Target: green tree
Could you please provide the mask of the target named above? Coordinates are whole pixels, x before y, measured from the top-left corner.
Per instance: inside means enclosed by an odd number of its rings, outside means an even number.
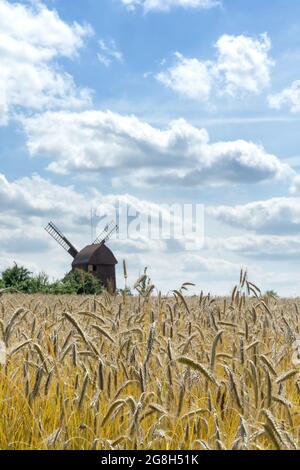
[[[26,268],[22,266],[18,266],[15,262],[14,266],[5,270],[2,274],[2,283],[4,288],[12,287],[21,290],[26,290],[28,285],[30,282],[32,277],[32,273]]]

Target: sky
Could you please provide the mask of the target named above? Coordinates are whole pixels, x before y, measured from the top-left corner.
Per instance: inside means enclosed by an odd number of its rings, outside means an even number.
[[[127,204],[132,212],[147,217],[154,213],[169,217],[161,205],[184,204],[204,206],[204,241],[195,235],[193,249],[188,249],[184,240],[154,240],[144,229],[135,237],[124,239],[113,238],[109,243],[119,261],[117,269],[119,287],[123,287],[122,260],[126,259],[131,284],[147,266],[156,287],[164,292],[180,287],[183,282],[195,283],[195,292],[203,291],[218,295],[228,294],[238,280],[241,267],[248,269],[250,279],[265,291],[272,289],[284,296],[300,296],[298,269],[300,258],[300,161],[299,138],[300,108],[300,42],[299,27],[300,3],[296,0],[103,0],[72,0],[16,1],[0,0],[0,244],[0,272],[15,262],[26,265],[34,272],[46,271],[52,279],[61,277],[69,270],[72,259],[43,231],[47,222],[52,219],[79,249],[91,242],[90,213],[120,203]],[[95,218],[95,234],[103,230],[103,220]]]

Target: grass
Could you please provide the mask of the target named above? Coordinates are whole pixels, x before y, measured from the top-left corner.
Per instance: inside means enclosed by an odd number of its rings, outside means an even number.
[[[214,298],[210,296],[190,297],[183,295],[183,290],[174,291],[174,297],[151,296],[152,288],[144,297],[114,296],[107,294],[98,297],[56,296],[5,294],[0,299],[1,338],[8,351],[6,365],[0,365],[0,449],[207,449],[299,449],[300,409],[298,371],[292,361],[294,351],[292,345],[299,331],[299,301],[261,297],[258,289],[241,276],[240,285],[235,288],[231,299]]]

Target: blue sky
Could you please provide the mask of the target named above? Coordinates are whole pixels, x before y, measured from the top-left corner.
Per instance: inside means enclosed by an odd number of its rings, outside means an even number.
[[[251,278],[265,289],[273,288],[283,295],[299,295],[298,264],[300,257],[300,176],[299,126],[300,120],[300,44],[299,25],[300,3],[295,0],[222,0],[84,0],[12,1],[0,0],[0,237],[1,243],[0,270],[16,260],[29,266],[35,271],[45,270],[53,277],[61,276],[68,268],[70,259],[47,236],[43,229],[46,222],[53,218],[79,247],[89,241],[89,209],[122,199],[143,214],[162,203],[200,203],[205,205],[205,244],[196,251],[186,252],[181,245],[150,240],[142,233],[140,240],[127,242],[115,240],[111,244],[119,260],[127,259],[132,280],[148,265],[154,281],[163,290],[175,288],[184,281],[193,281],[198,288],[218,294],[227,293],[238,278],[240,266],[248,267]]]

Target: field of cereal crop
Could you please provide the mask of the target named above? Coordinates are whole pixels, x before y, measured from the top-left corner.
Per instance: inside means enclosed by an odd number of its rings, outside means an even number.
[[[254,295],[242,294],[240,286],[234,289],[232,298],[212,298],[205,295],[190,297],[177,290],[172,297],[146,295],[137,297],[103,295],[98,297],[60,296],[28,296],[20,294],[5,294],[0,299],[1,338],[7,350],[6,364],[0,365],[0,449],[7,449],[241,449],[299,449],[300,410],[298,373],[293,346],[299,332],[299,301],[260,297],[254,286]]]

